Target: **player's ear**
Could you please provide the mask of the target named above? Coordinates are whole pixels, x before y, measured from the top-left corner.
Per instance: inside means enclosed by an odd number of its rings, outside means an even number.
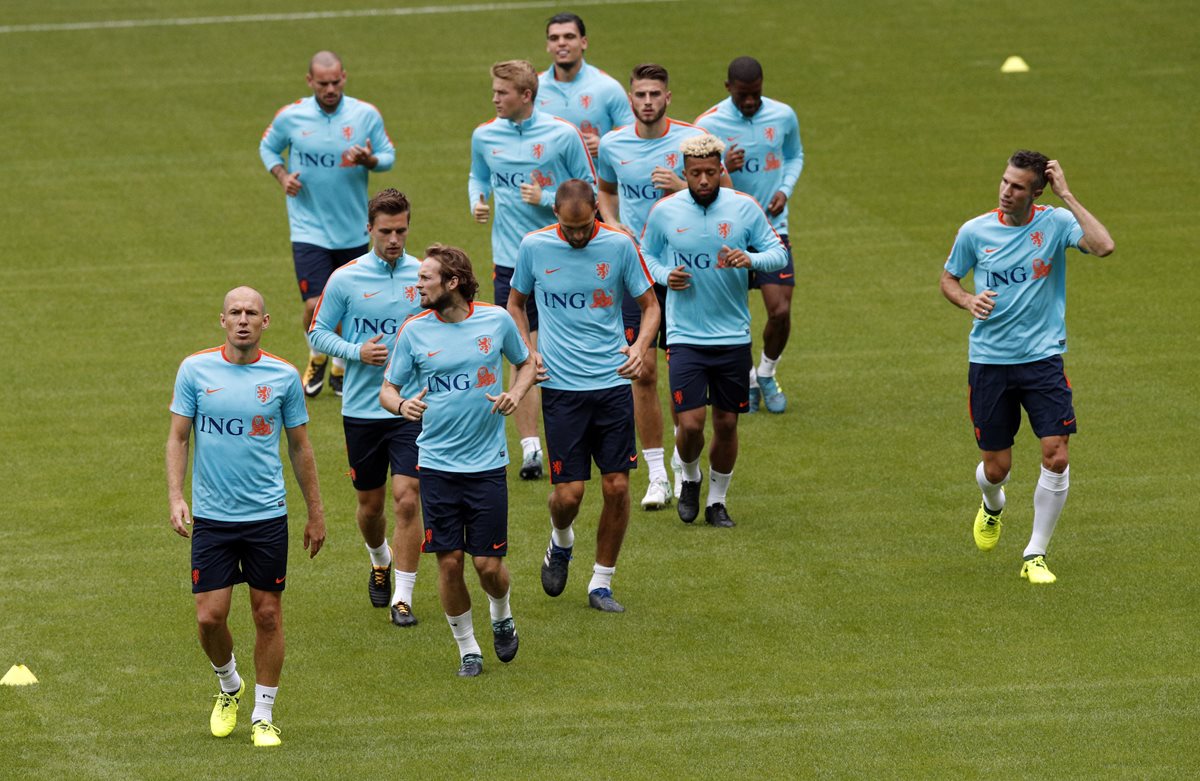
[[[264,314],[262,327],[265,329],[269,326],[270,320],[270,314]]]

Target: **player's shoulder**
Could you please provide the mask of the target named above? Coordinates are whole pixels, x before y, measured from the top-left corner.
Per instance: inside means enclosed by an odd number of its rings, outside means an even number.
[[[475,301],[471,303],[471,308],[470,318],[485,322],[511,320],[511,317],[505,308],[495,304],[481,301]]]
[[[283,358],[265,350],[261,350],[261,361],[263,368],[276,369],[284,370],[299,376],[299,370],[291,363]]]
[[[565,137],[572,137],[581,135],[580,131],[577,125],[562,117],[553,115],[542,115],[549,118],[545,121],[545,125],[553,129],[553,131]]]
[[[649,225],[651,221],[661,219],[685,206],[687,201],[680,196],[689,191],[685,189],[665,196],[656,201],[651,207],[647,215],[646,224]]]
[[[597,222],[597,233],[593,240],[602,243],[600,244],[609,243],[619,246],[623,246],[628,245],[636,250],[636,244],[632,238],[624,232],[604,222]]]
[[[274,119],[277,120],[296,116],[301,113],[305,105],[307,98],[301,98],[284,105],[275,112]]]
[[[373,104],[365,100],[344,96],[347,101],[354,101],[348,105],[353,108],[359,113],[373,115],[381,118],[382,115],[379,109]]]
[[[352,281],[356,275],[370,268],[361,262],[369,256],[365,255],[347,262],[337,268],[332,272],[326,285],[326,291],[330,286],[346,284]]]
[[[477,136],[492,132],[494,132],[502,127],[502,126],[498,124],[498,117],[493,117],[478,124],[474,129],[473,136]]]
[[[792,106],[782,101],[764,96],[762,98],[763,106],[772,114],[783,116],[789,116],[795,119],[796,113]]]
[[[217,346],[203,349],[195,352],[185,357],[180,363],[180,367],[187,366],[214,361],[223,361],[222,351],[224,345]]]
[[[729,189],[730,194],[734,196],[734,202],[742,208],[748,208],[752,206],[756,209],[761,210],[761,205],[755,197],[749,193],[735,189]]]
[[[722,107],[728,101],[726,99],[712,106],[697,117],[694,124],[701,126],[719,121]]]
[[[708,135],[709,131],[700,125],[672,118],[668,118],[668,130],[667,135],[672,135],[681,136],[685,138],[700,135]]]
[[[427,309],[412,315],[405,319],[398,330],[397,337],[407,332],[418,330],[431,324],[439,322],[435,315],[435,310],[431,309]]]

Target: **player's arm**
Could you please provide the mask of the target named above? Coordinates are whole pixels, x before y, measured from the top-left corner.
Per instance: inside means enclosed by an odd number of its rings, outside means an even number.
[[[490,216],[490,208],[487,203],[487,199],[491,192],[490,183],[491,170],[486,158],[483,154],[483,146],[477,132],[472,136],[471,149],[471,162],[468,180],[469,207],[476,222],[486,224]]]
[[[190,511],[183,492],[185,476],[189,453],[189,443],[193,419],[172,412],[170,428],[166,444],[166,467],[171,526],[182,537],[189,537],[188,527],[191,523]]]
[[[1075,217],[1084,233],[1078,244],[1079,248],[1089,254],[1099,257],[1104,257],[1114,252],[1115,244],[1106,227],[1089,212],[1071,193],[1060,165],[1057,160],[1050,160],[1046,166],[1046,177],[1054,194],[1060,198]]]
[[[617,184],[600,177],[598,181],[598,190],[597,197],[601,220],[615,229],[624,233],[632,238],[636,238],[629,227],[620,222],[620,198]]]
[[[377,173],[387,172],[393,168],[395,162],[396,152],[395,147],[386,131],[382,116],[376,110],[373,114],[374,118],[366,147],[369,158],[360,163],[369,169]]]
[[[771,226],[765,214],[758,205],[747,199],[749,205],[747,209],[751,233],[747,245],[755,247],[759,251],[749,252],[739,249],[732,249],[727,254],[727,264],[736,267],[746,267],[765,272],[776,271],[785,267],[787,263],[787,251],[778,235]],[[745,266],[740,265],[742,255],[748,261]]]
[[[641,313],[639,335],[634,344],[622,347],[620,351],[627,356],[627,360],[617,370],[618,375],[627,379],[637,379],[641,373],[645,356],[649,350],[653,350],[651,343],[658,333],[661,313],[656,294],[652,285],[635,298]]]
[[[969,312],[975,319],[986,320],[994,308],[995,304],[996,291],[986,290],[977,295],[969,293],[961,284],[960,278],[953,275],[950,271],[943,269],[940,281],[940,288],[944,297],[954,305]]]
[[[336,273],[330,279],[320,297],[308,333],[308,339],[312,347],[321,353],[331,355],[347,360],[360,360],[360,346],[347,341],[337,333],[337,329],[342,321],[346,311],[345,297],[341,292]]]
[[[767,213],[772,217],[778,216],[786,206],[788,200],[792,195],[796,184],[803,168],[803,150],[799,133],[798,122],[793,111],[790,118],[782,146],[783,162],[782,177],[779,190],[772,197],[766,207]]]
[[[507,416],[513,413],[534,383],[537,376],[537,372],[532,351],[524,361],[513,365],[515,375],[511,386],[508,390],[495,395],[485,394],[486,399],[493,402],[492,412]]]
[[[292,468],[305,500],[308,518],[304,531],[303,543],[304,549],[309,551],[310,558],[315,557],[325,542],[326,534],[323,505],[320,495],[318,476],[315,460],[305,423],[294,427],[285,429],[288,441],[288,453]]]
[[[661,220],[657,218],[658,203],[652,209],[643,228],[640,245],[642,255],[653,281],[674,290],[684,290],[690,286],[690,275],[682,265],[674,268],[667,267],[661,259],[669,251]]]
[[[290,139],[284,126],[288,123],[277,115],[276,119],[268,127],[264,133],[259,148],[260,157],[266,169],[278,182],[288,196],[296,196],[302,188],[300,181],[300,172],[288,173],[286,162],[282,156],[282,152],[290,146]]]
[[[423,399],[429,389],[425,388],[413,398],[404,398],[402,394],[402,380],[416,369],[412,359],[411,343],[407,338],[403,325],[391,350],[391,355],[384,372],[385,379],[382,384],[379,397],[381,406],[390,414],[402,416],[406,419],[414,422],[420,421],[427,406]]]

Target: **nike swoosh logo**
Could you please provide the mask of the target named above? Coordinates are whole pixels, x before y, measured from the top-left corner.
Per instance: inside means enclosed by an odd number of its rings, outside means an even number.
[[[794,277],[794,273],[782,273],[779,275],[781,279],[786,279]]]
[[[984,251],[986,254],[990,254],[995,252],[999,249],[997,248],[985,248]]]
[[[691,228],[676,228],[676,232],[679,233],[687,232]]]
[[[629,160],[623,160],[619,161],[620,165],[627,165],[635,161]]]
[[[735,141],[737,138],[736,136],[734,137],[726,137],[727,140],[733,142],[731,141]]]
[[[433,357],[440,353],[443,350],[436,350],[438,351],[427,352],[427,357]]]
[[[284,577],[280,578],[276,578],[275,581],[276,584],[281,584],[285,581],[286,577],[286,574]]]
[[[498,544],[492,544],[492,548],[493,550],[497,550],[502,548],[506,546],[507,542],[508,541],[505,541]]]
[[[383,291],[377,291],[369,293],[364,292],[362,296],[366,299],[368,299],[377,295]]]
[[[219,391],[223,390],[223,387],[219,388],[215,388],[215,389],[210,388],[206,388],[206,394],[210,395]]]
[[[302,137],[306,137],[313,134],[316,131],[307,130],[309,131],[302,131],[301,133]]]
[[[549,269],[545,269],[545,273],[548,274],[552,274],[557,272],[557,271],[561,269],[561,267],[557,267],[559,268]]]
[[[629,457],[629,461],[632,462],[636,462],[637,460],[637,456],[636,454]]]
[[[1069,420],[1064,420],[1062,423],[1063,426],[1068,426],[1074,423],[1076,419],[1077,418],[1073,418]]]
[[[492,149],[491,151],[492,155],[499,155],[501,154],[503,150],[496,149]]]

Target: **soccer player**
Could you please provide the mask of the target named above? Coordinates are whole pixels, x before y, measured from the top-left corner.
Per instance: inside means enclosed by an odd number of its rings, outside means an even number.
[[[606,134],[601,141],[597,165],[600,215],[606,223],[636,238],[641,235],[647,214],[657,199],[687,186],[682,178],[683,160],[678,147],[684,139],[703,134],[704,130],[665,116],[671,97],[668,71],[660,65],[647,63],[635,67],[631,73],[629,99],[635,111],[635,122]],[[647,510],[656,510],[669,505],[674,495],[664,464],[662,411],[658,395],[657,354],[652,350],[645,355],[641,372],[633,382],[635,418],[649,475],[649,485],[640,505]],[[627,342],[633,345],[641,330],[641,311],[634,298],[628,297],[623,302],[623,321]],[[655,286],[661,312],[667,294],[663,286]],[[656,345],[665,348],[665,327],[660,327]]]
[[[999,185],[999,207],[965,223],[959,230],[941,276],[940,290],[950,302],[972,314],[973,322],[969,337],[969,406],[976,440],[983,459],[974,472],[983,497],[972,527],[977,548],[990,552],[998,543],[1006,501],[1003,485],[1009,480],[1013,445],[1023,406],[1041,446],[1042,464],[1033,499],[1033,523],[1020,574],[1032,584],[1051,584],[1057,579],[1047,566],[1045,555],[1069,490],[1068,439],[1077,430],[1071,386],[1064,372],[1062,354],[1067,350],[1065,316],[1066,248],[1071,247],[1102,258],[1115,250],[1109,231],[1072,194],[1059,163],[1035,151],[1019,150],[1010,157]],[[1035,204],[1047,184],[1067,208]],[[973,270],[975,294],[967,291],[959,281]]]
[[[554,222],[553,208],[555,188],[562,182],[577,177],[595,185],[591,158],[579,132],[571,123],[534,109],[538,88],[537,74],[530,63],[516,60],[497,63],[492,68],[492,101],[498,116],[476,128],[471,138],[472,156],[468,187],[473,217],[484,225],[491,215],[486,197],[494,195],[496,216],[492,231],[494,303],[505,307],[520,240],[525,234]],[[543,473],[541,445],[537,427],[537,392],[526,395],[514,418],[522,445],[521,479],[540,479]],[[535,349],[538,326],[537,307],[530,301],[528,316]]]
[[[634,118],[624,91],[617,81],[601,70],[583,61],[588,45],[585,24],[579,16],[571,13],[559,13],[548,20],[546,30],[546,49],[553,59],[553,66],[540,74],[538,106],[543,110],[569,121],[578,127],[593,158],[598,154],[599,142],[603,135],[616,127],[631,124]]]
[[[762,96],[763,71],[759,61],[749,57],[738,57],[729,64],[725,86],[730,96],[696,119],[696,124],[728,142],[725,164],[735,188],[753,196],[765,210],[786,248],[787,262],[783,268],[769,272],[755,271],[751,276],[751,286],[760,288],[767,316],[763,331],[763,346],[757,370],[751,370],[750,412],[757,411],[760,401],[772,414],[786,411],[786,398],[776,378],[776,369],[790,335],[792,295],[795,283],[795,269],[788,234],[788,203],[802,170],[804,158],[795,111],[785,104]]]
[[[490,604],[494,650],[502,663],[515,658],[519,643],[510,605],[510,577],[503,561],[508,549],[507,450],[502,416],[512,414],[535,380],[535,365],[511,318],[502,308],[474,301],[478,286],[469,258],[461,249],[435,244],[429,248],[419,270],[418,290],[423,313],[407,320],[397,335],[380,394],[380,403],[389,412],[424,425],[418,439],[421,495],[425,534],[422,550],[438,556],[440,599],[460,652],[459,676],[472,677],[482,673],[482,654],[473,632],[470,596],[463,577],[464,551],[470,555]],[[507,393],[502,388],[502,355],[513,365],[515,379]],[[407,395],[413,386],[421,388],[415,395]]]
[[[281,107],[264,133],[258,150],[264,165],[278,181],[286,196],[294,265],[304,306],[303,325],[308,331],[318,299],[334,269],[368,252],[366,195],[369,171],[382,173],[392,169],[396,151],[385,130],[382,118],[375,106],[344,94],[346,74],[339,56],[329,51],[321,51],[312,56],[306,80],[314,95]],[[303,379],[305,395],[315,397],[324,388],[327,356],[312,348]],[[335,357],[329,384],[336,394],[341,396],[345,362]]]
[[[581,180],[569,180],[560,186],[556,195],[557,224],[527,235],[521,244],[507,308],[523,338],[529,339],[525,302],[531,296],[538,298],[543,326],[535,364],[544,364],[542,403],[553,489],[550,495],[551,538],[541,571],[542,586],[549,597],[559,596],[565,588],[574,540],[573,522],[577,518],[593,460],[601,473],[603,501],[597,530],[595,566],[587,588],[590,607],[606,612],[623,612],[625,608],[612,597],[611,583],[629,518],[630,506],[628,471],[637,465],[631,379],[639,374],[652,347],[659,316],[651,278],[631,237],[598,222],[593,187]],[[645,327],[634,344],[627,344],[622,331],[621,300],[634,298]]]
[[[668,287],[666,312],[670,387],[678,421],[676,445],[684,478],[676,507],[681,520],[689,524],[697,518],[702,477],[699,469],[708,405],[713,407],[713,436],[709,453],[710,479],[704,519],[715,527],[733,527],[725,502],[738,450],[737,415],[749,409],[750,315],[747,300],[748,270],[769,272],[784,267],[788,253],[760,207],[751,196],[721,186],[723,142],[708,134],[686,139],[681,145],[687,189],[660,200],[650,211],[642,239],[642,251],[655,281]]]
[[[385,189],[368,202],[368,228],[373,250],[333,272],[319,300],[310,330],[310,341],[319,351],[347,361],[342,413],[351,480],[357,495],[356,519],[371,561],[368,592],[373,607],[390,607],[391,621],[404,628],[418,623],[411,609],[422,535],[418,515],[419,495],[416,442],[421,424],[394,417],[380,407],[378,398],[390,342],[406,318],[421,311],[416,287],[419,260],[404,251],[410,225],[411,206],[405,195],[394,189]],[[391,548],[387,545],[385,523],[389,466],[392,474],[392,502],[396,514]]]
[[[212,735],[223,738],[233,732],[246,684],[238,673],[228,621],[234,584],[247,582],[256,634],[254,653],[256,681],[251,733],[254,747],[280,746],[280,730],[274,725],[273,714],[285,652],[281,600],[287,574],[288,514],[279,445],[281,431],[286,431],[289,457],[308,509],[302,544],[313,558],[324,544],[326,532],[316,466],[306,429],[307,415],[299,374],[292,365],[260,349],[261,333],[270,323],[261,294],[249,287],[238,287],[226,294],[219,320],[226,334],[225,344],[190,355],[179,366],[170,409],[172,416],[166,451],[170,522],[178,535],[191,538],[191,577],[201,644],[221,685],[209,720]],[[183,493],[190,438],[195,432],[191,511]]]

